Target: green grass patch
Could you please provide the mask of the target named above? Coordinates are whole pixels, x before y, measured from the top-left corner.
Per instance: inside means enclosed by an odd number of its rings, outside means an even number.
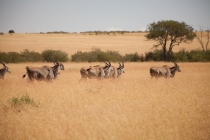
[[[25,94],[19,97],[13,97],[10,99],[9,100],[9,101],[13,107],[17,107],[26,106],[38,107],[39,103],[35,102],[34,99],[33,99],[27,94]]]

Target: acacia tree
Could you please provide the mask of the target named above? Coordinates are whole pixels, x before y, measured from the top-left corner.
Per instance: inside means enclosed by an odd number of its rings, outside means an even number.
[[[9,33],[15,33],[15,31],[13,30],[9,30]]]
[[[196,36],[196,34],[192,31],[194,30],[191,26],[186,24],[185,22],[181,22],[170,20],[161,20],[163,21],[159,21],[156,23],[154,22],[148,25],[146,30],[150,32],[144,36],[149,40],[153,40],[157,42],[154,46],[153,44],[153,48],[157,48],[157,47],[161,46],[163,50],[163,58],[166,62],[166,60],[171,61],[172,50],[174,46],[178,45],[183,42],[184,43],[190,43]],[[167,46],[168,44],[168,48],[167,50]]]
[[[205,33],[205,31],[203,31],[203,29],[200,25],[200,32],[199,30],[200,34],[201,35],[196,36],[196,37],[198,40],[202,48],[204,53],[206,54],[207,52],[209,42],[210,38],[210,30],[208,30],[210,29],[206,30],[206,40],[207,40],[205,45],[203,39],[203,38],[205,35],[202,34]]]

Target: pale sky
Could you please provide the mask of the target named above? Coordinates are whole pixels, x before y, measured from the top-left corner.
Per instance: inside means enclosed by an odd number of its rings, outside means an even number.
[[[192,26],[197,31],[201,26],[205,29],[210,28],[210,0],[0,0],[0,32],[6,33],[10,30],[15,30],[16,33],[24,33],[45,32],[58,31],[73,32],[96,31],[122,30],[133,31],[144,30],[148,24],[162,20],[168,20],[183,21]]]

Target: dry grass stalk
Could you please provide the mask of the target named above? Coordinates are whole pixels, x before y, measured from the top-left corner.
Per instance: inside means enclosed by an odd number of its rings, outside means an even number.
[[[0,139],[88,139],[210,139],[209,131],[210,121],[210,97],[209,93],[210,81],[210,63],[179,63],[182,72],[176,74],[174,78],[167,79],[163,78],[157,79],[151,79],[149,73],[150,66],[161,66],[166,64],[162,62],[156,63],[150,63],[129,63],[125,64],[125,72],[120,79],[94,80],[88,80],[85,82],[79,82],[80,77],[79,70],[82,66],[87,66],[97,64],[79,63],[65,63],[65,69],[57,79],[51,83],[41,82],[27,83],[26,80],[21,78],[25,71],[25,65],[38,66],[47,65],[43,63],[37,63],[7,64],[13,72],[5,76],[5,80],[0,80],[0,135]],[[26,92],[32,99],[40,103],[38,107],[29,106],[28,108],[23,108],[14,109],[8,101],[9,98],[20,96]],[[167,65],[171,66],[174,64],[168,63]],[[118,66],[118,63],[112,64]]]

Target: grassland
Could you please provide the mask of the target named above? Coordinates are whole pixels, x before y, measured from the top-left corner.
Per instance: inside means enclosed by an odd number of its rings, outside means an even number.
[[[210,75],[210,63],[178,63],[182,71],[176,74],[174,78],[166,79],[162,78],[158,79],[151,79],[149,72],[149,68],[153,66],[159,66],[166,65],[173,66],[173,63],[157,62],[149,62],[145,63],[125,63],[125,72],[120,79],[90,80],[83,82],[79,82],[80,78],[79,69],[83,66],[97,65],[101,63],[64,63],[66,69],[60,73],[58,78],[51,83],[41,82],[28,83],[22,76],[26,72],[25,66],[33,66],[54,65],[50,63],[29,63],[7,64],[12,73],[6,73],[4,80],[0,80],[0,140],[27,139],[42,139],[46,140],[59,139],[89,139],[93,140],[104,139],[128,140],[132,139],[158,139],[177,140],[181,139],[198,140],[199,139],[210,140]],[[149,51],[154,42],[149,41],[145,41],[144,33],[137,34],[109,35],[60,34],[15,34],[11,35],[7,34],[0,36],[0,51],[7,52],[15,51],[19,52],[25,49],[40,52],[47,49],[61,50],[66,52],[70,55],[78,51],[90,51],[94,46],[103,50],[115,50],[122,54],[135,52],[142,53]],[[18,99],[26,95],[32,99],[34,105],[22,105],[14,106],[12,99]],[[189,44],[182,44],[174,48],[174,52],[184,47],[187,50],[201,48],[196,40]],[[118,66],[117,62],[112,64]]]
[[[41,52],[47,49],[60,50],[67,52],[69,56],[75,53],[80,50],[81,51],[91,51],[91,48],[99,48],[103,51],[109,50],[118,51],[123,55],[127,53],[133,53],[138,52],[139,54],[143,54],[146,52],[151,51],[152,46],[154,45],[154,41],[146,41],[145,34],[147,33],[124,33],[126,34],[108,35],[91,35],[85,34],[87,35],[81,34],[12,34],[14,35],[6,34],[0,36],[0,50],[4,52],[9,52],[13,51],[18,52],[22,51],[25,49],[32,51]],[[201,47],[198,41],[195,39],[192,43],[188,44],[184,44],[184,43],[174,47],[172,51],[178,51],[184,48],[187,50],[197,49]],[[205,38],[204,39],[205,42]]]
[[[59,78],[51,83],[41,82],[28,83],[26,79],[22,79],[22,75],[25,74],[25,66],[29,65],[32,66],[53,65],[49,63],[33,63],[7,64],[13,73],[7,73],[4,80],[0,80],[0,140],[17,139],[89,139],[154,139],[171,139],[169,140],[186,139],[194,140],[201,139],[210,139],[210,96],[209,92],[210,82],[210,63],[179,63],[182,72],[176,74],[174,78],[168,79],[161,78],[159,79],[151,79],[149,73],[150,66],[161,66],[165,64],[171,66],[174,64],[161,62],[156,63],[152,62],[146,63],[125,63],[125,72],[120,79],[90,80],[83,82],[79,82],[80,77],[79,70],[82,66],[96,65],[101,63],[64,63],[66,69],[59,74]],[[38,106],[25,105],[16,107],[11,104],[11,99],[15,97],[20,97],[24,95],[29,95]],[[113,63],[116,67],[119,64]]]

